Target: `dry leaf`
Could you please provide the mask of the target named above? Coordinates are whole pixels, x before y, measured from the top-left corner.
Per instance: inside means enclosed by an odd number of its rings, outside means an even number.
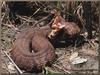
[[[87,59],[79,57],[75,58],[72,62],[72,64],[75,64],[73,65],[83,63],[87,61]]]

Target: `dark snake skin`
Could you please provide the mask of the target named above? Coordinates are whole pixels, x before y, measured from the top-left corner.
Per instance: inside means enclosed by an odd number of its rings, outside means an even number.
[[[18,35],[15,41],[14,42],[13,47],[12,45],[11,57],[18,66],[19,68],[27,71],[41,70],[43,68],[47,65],[47,63],[51,62],[55,60],[55,56],[56,56],[54,51],[54,47],[52,45],[48,40],[46,37],[49,31],[50,31],[50,27],[48,26],[46,26],[39,29],[39,28],[34,29],[34,30],[30,28],[23,32],[22,32],[19,34]],[[32,52],[32,48],[34,52],[33,54]]]

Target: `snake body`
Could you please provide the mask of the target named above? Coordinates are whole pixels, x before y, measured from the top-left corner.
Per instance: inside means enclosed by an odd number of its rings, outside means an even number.
[[[39,28],[34,29],[34,30],[30,28],[23,32],[22,32],[19,34],[14,42],[11,53],[11,57],[20,69],[22,69],[28,71],[40,70],[46,66],[48,62],[50,62],[54,60],[55,59],[55,55],[54,48],[51,43],[50,43],[46,37],[46,36],[50,30],[50,27],[48,26],[46,26],[39,29]],[[34,52],[35,53],[32,53],[32,49]]]

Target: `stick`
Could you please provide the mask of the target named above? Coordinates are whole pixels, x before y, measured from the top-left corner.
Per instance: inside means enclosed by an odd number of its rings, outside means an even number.
[[[16,15],[17,17],[25,21],[29,22],[33,22],[35,20],[30,20],[20,16],[21,15]]]
[[[36,10],[33,15],[28,18],[29,21],[40,9],[40,8]],[[20,25],[20,27],[24,25],[24,24],[28,22],[26,20],[24,23]]]
[[[11,24],[7,24],[3,23],[1,24],[10,28],[12,28],[17,31],[20,32],[20,30],[18,28]]]
[[[16,68],[20,74],[24,74],[23,73],[14,62],[6,52],[7,51],[3,51],[5,54],[13,64]]]
[[[45,20],[50,16],[53,14],[49,14],[49,15],[41,19],[37,22],[33,25],[35,26],[30,26],[33,28],[38,24]]]

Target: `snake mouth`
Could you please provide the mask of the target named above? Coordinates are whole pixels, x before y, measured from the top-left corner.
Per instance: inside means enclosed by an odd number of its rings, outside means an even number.
[[[51,27],[51,31],[48,36],[51,40],[52,39],[59,33],[59,31],[65,27],[65,21],[60,15],[60,13],[57,13],[53,23]]]

